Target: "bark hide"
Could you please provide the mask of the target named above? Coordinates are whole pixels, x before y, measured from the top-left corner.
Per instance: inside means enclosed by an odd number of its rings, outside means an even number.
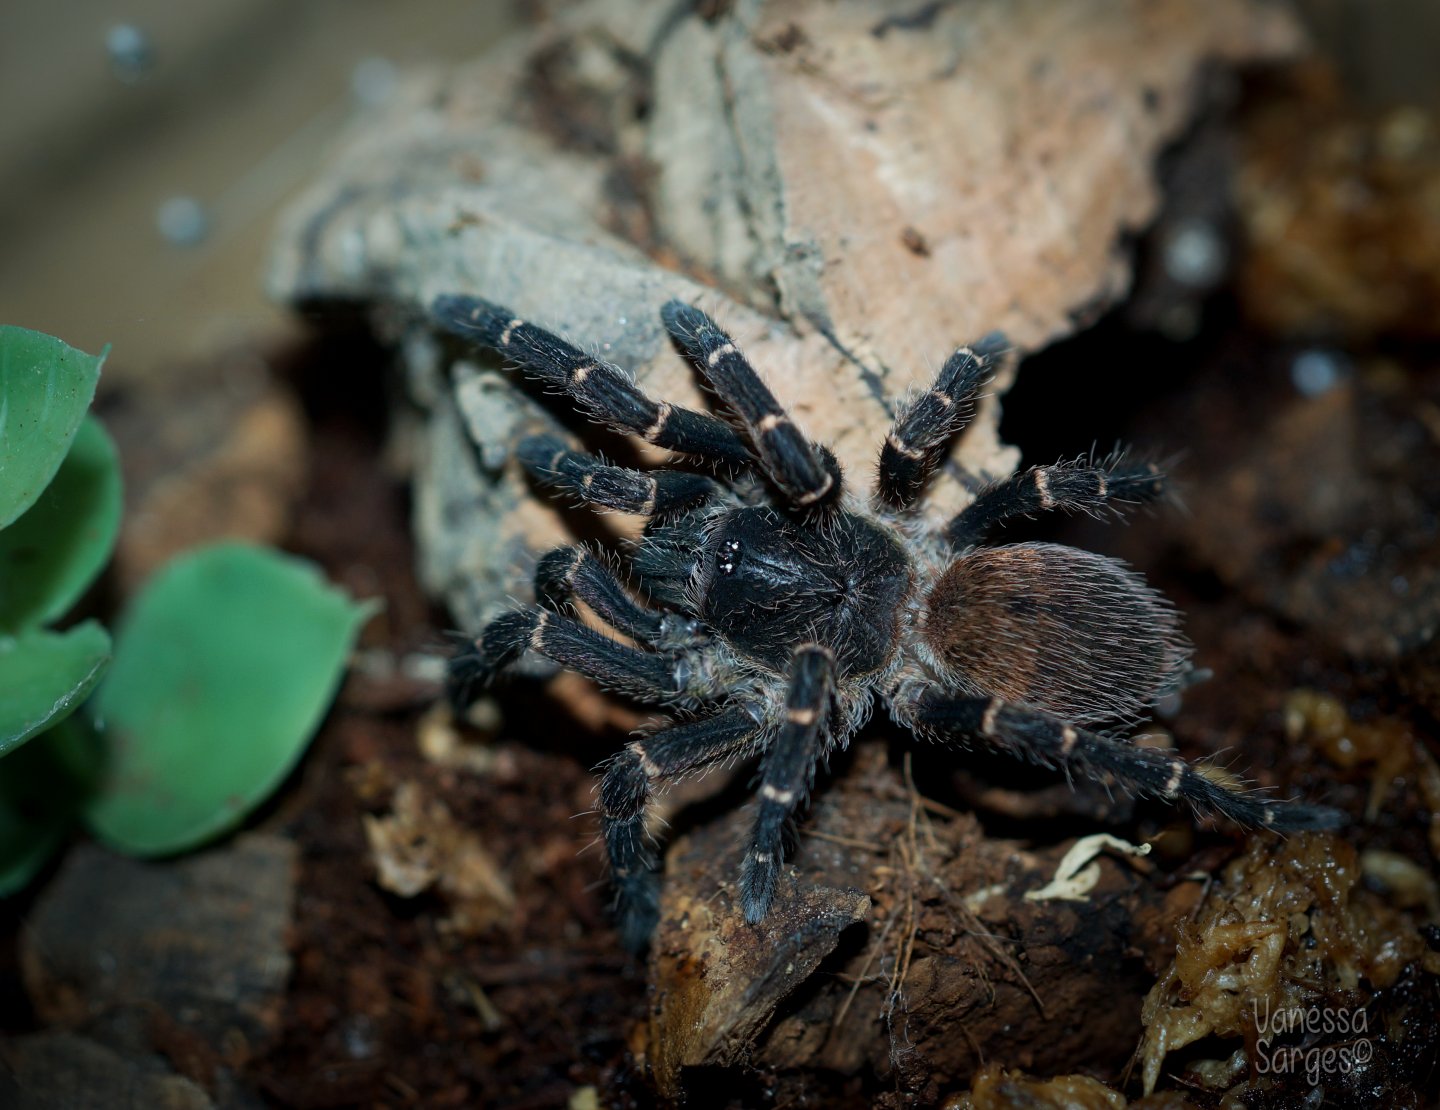
[[[456,349],[436,342],[423,310],[438,293],[471,292],[501,303],[626,367],[657,397],[704,406],[693,374],[662,336],[657,307],[671,296],[699,302],[730,329],[810,435],[833,446],[858,491],[867,488],[895,397],[926,383],[953,347],[999,327],[1023,354],[1066,334],[1116,300],[1129,280],[1126,234],[1142,228],[1156,210],[1153,159],[1187,122],[1205,66],[1274,57],[1295,47],[1297,32],[1281,8],[1232,0],[1196,6],[1187,0],[929,4],[739,0],[706,19],[690,3],[596,0],[576,5],[464,68],[413,75],[385,107],[354,121],[324,176],[293,206],[281,230],[268,282],[275,297],[298,304],[360,303],[401,346],[411,395],[423,412],[410,448],[417,482],[417,526],[425,583],[469,630],[511,596],[525,596],[535,553],[573,536],[575,523],[537,500],[509,459],[518,434],[550,418],[490,359],[469,353],[447,374]],[[992,396],[956,449],[950,470],[984,479],[1010,473],[1018,457],[997,439],[998,400]],[[930,493],[935,518],[964,506],[975,482],[939,480]]]

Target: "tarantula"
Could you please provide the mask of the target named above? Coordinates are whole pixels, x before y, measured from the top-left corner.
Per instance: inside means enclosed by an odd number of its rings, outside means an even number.
[[[897,723],[926,738],[987,744],[1031,761],[1273,830],[1334,827],[1342,818],[1336,811],[1238,792],[1164,751],[1134,746],[1104,728],[1135,719],[1184,679],[1190,653],[1175,610],[1123,562],[1076,548],[1037,541],[988,547],[990,531],[1011,517],[1045,510],[1098,511],[1162,497],[1166,480],[1156,466],[1115,457],[1038,466],[991,484],[939,533],[922,527],[911,512],[951,440],[964,428],[1006,342],[997,333],[950,356],[929,390],[904,403],[880,451],[876,494],[868,503],[847,490],[834,454],[803,435],[731,339],[705,312],[675,300],[661,309],[665,328],[736,422],[648,398],[626,373],[490,302],[453,294],[436,299],[432,316],[445,330],[514,358],[523,371],[572,399],[591,420],[708,465],[709,474],[669,468],[644,472],[606,464],[548,434],[520,443],[519,460],[538,481],[599,508],[642,514],[649,523],[628,559],[633,595],[601,555],[583,546],[563,547],[541,557],[534,578],[538,605],[500,615],[450,663],[450,691],[460,705],[529,649],[637,701],[666,707],[678,720],[634,738],[607,766],[599,789],[600,813],[624,940],[643,948],[658,916],[658,874],[644,824],[655,787],[724,760],[761,752],[758,805],[741,875],[741,905],[749,923],[764,919],[776,893],[786,823],[811,790],[818,761],[849,742],[879,696]],[[576,598],[629,642],[600,633],[568,614]]]

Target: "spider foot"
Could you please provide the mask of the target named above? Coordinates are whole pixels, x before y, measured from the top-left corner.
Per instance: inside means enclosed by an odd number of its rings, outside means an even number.
[[[648,945],[658,924],[659,914],[659,877],[654,871],[644,870],[623,877],[617,876],[614,880],[616,895],[615,918],[622,945],[630,952],[640,954]]]
[[[752,925],[757,924],[766,917],[774,901],[780,865],[780,861],[776,855],[760,851],[752,851],[747,854],[743,869],[741,885],[741,899],[742,909],[746,922]]]
[[[1267,803],[1264,827],[1279,831],[1318,831],[1333,830],[1347,826],[1350,817],[1343,811],[1326,806],[1288,802]]]
[[[486,687],[494,676],[494,670],[485,664],[478,652],[466,651],[452,656],[447,663],[445,686],[446,694],[452,710],[458,716],[462,716],[474,702],[480,691]]]
[[[453,709],[459,714],[463,713],[500,671],[520,656],[529,644],[540,623],[540,615],[532,611],[518,611],[501,615],[488,624],[478,639],[469,642],[451,658],[447,666],[446,691]]]

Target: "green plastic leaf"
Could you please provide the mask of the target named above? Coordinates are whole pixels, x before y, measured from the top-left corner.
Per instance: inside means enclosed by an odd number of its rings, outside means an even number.
[[[107,562],[114,547],[122,512],[122,489],[118,455],[108,434],[93,417],[85,418],[60,469],[35,503],[13,525],[0,531],[0,631],[12,631],[45,624],[57,619],[81,596]]]
[[[66,838],[103,765],[103,751],[84,711],[75,713],[7,758],[0,776],[0,898],[24,888]]]
[[[223,544],[179,557],[156,575],[136,600],[118,631],[114,665],[93,704],[110,743],[110,764],[85,817],[96,834],[118,850],[141,856],[168,854],[194,847],[235,826],[276,788],[298,760],[334,695],[356,632],[373,609],[353,603],[306,562],[245,544]]]
[[[98,356],[91,356],[45,334],[13,326],[0,326],[0,528],[5,528],[30,507],[49,484],[67,454],[83,418],[90,405],[108,347]]]
[[[0,636],[0,757],[38,733],[60,722],[84,701],[101,676],[110,659],[110,639],[104,628],[90,620],[63,633],[31,630],[16,636]]]

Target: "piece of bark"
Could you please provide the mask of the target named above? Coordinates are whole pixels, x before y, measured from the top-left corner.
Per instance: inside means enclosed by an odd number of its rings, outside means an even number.
[[[1032,852],[1013,842],[986,838],[972,815],[933,813],[886,762],[883,747],[863,744],[845,772],[818,791],[770,915],[760,927],[745,926],[733,899],[750,812],[739,810],[679,840],[668,852],[662,912],[649,966],[654,993],[643,1055],[661,1092],[674,1097],[684,1090],[684,1068],[746,1062],[772,1070],[886,1075],[926,1103],[964,1084],[986,1058],[1042,1073],[1124,1062],[1140,1033],[1140,1003],[1153,980],[1145,966],[1164,963],[1168,934],[1158,922],[1179,911],[1137,865],[1101,856],[1080,901],[1027,897],[1045,891],[1070,843]],[[825,973],[801,982],[824,960]]]
[[[794,1],[736,4],[730,20],[682,23],[659,62],[650,152],[657,166],[657,214],[664,239],[717,272],[727,284],[748,290],[775,283],[783,314],[828,330],[879,377],[909,374],[962,337],[1001,327],[1025,350],[1074,331],[1076,314],[1100,310],[1128,286],[1130,263],[1119,236],[1148,222],[1156,207],[1153,156],[1190,116],[1198,64],[1207,60],[1244,61],[1294,47],[1295,28],[1277,8],[1249,4],[980,2],[921,4],[898,14],[893,4]],[[748,244],[748,254],[726,266],[726,241]]]
[[[771,1019],[777,1006],[809,977],[838,944],[841,932],[865,919],[871,900],[858,890],[814,885],[777,905],[759,926],[747,925],[729,898],[702,883],[674,888],[666,897],[667,929],[657,941],[651,967],[655,990],[650,1019],[648,1061],[662,1094],[679,1095],[682,1067],[695,1064],[726,1065],[743,1061],[760,1031]],[[677,864],[699,867],[707,879],[716,878],[707,858],[694,855],[711,851],[715,842],[707,836],[678,853]]]
[[[1183,0],[933,4],[903,14],[878,1],[740,0],[705,20],[687,4],[589,0],[457,71],[413,76],[388,106],[356,124],[324,179],[296,203],[283,227],[269,281],[275,296],[297,303],[364,302],[401,345],[412,395],[427,413],[415,442],[417,526],[424,581],[470,630],[507,597],[527,594],[534,553],[574,535],[573,519],[538,503],[510,460],[516,436],[547,417],[526,398],[506,400],[507,380],[462,369],[453,386],[446,373],[454,351],[429,335],[422,312],[438,293],[471,292],[504,304],[627,367],[658,397],[703,406],[694,375],[664,339],[657,308],[670,296],[698,302],[719,315],[810,434],[832,445],[859,493],[867,488],[895,396],[925,383],[953,347],[1000,327],[1023,352],[1055,339],[1113,302],[1129,280],[1123,235],[1145,224],[1156,207],[1152,159],[1187,121],[1202,65],[1270,58],[1295,46],[1296,30],[1280,8],[1238,0],[1195,6]],[[982,479],[1010,473],[1018,456],[998,440],[998,401],[990,396],[951,463]],[[974,491],[961,481],[936,482],[929,509],[937,517],[962,507]]]
[[[22,936],[21,962],[27,991],[40,1017],[48,1023],[76,1027],[118,1010],[139,1009],[157,1020],[168,1041],[197,1036],[217,1059],[235,1066],[272,1043],[279,1029],[281,1000],[291,965],[285,938],[293,913],[296,851],[291,840],[264,834],[245,834],[229,845],[171,862],[147,862],[120,857],[93,845],[77,846],[39,900]]]
[[[167,1070],[158,1059],[129,1057],[81,1036],[60,1032],[45,1032],[0,1043],[0,1104],[15,1110],[52,1110],[56,1108],[83,1108],[95,1110],[208,1110],[215,1105],[200,1085]]]

